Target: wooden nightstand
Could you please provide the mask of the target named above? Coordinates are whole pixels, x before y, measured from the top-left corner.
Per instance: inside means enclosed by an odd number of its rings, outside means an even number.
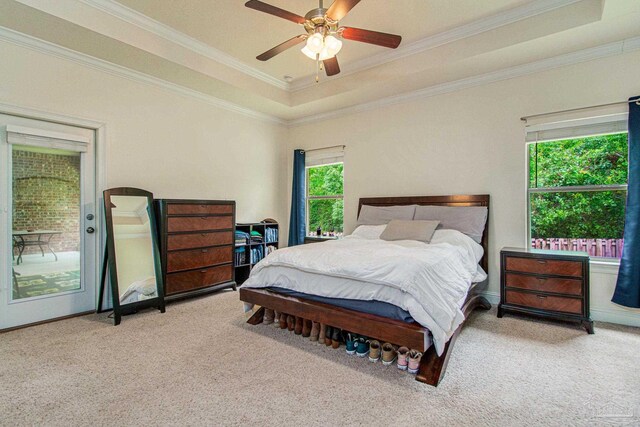
[[[595,333],[589,311],[589,255],[584,252],[557,251],[517,248],[502,248],[501,253],[501,301],[498,307],[498,317],[502,317],[504,313],[523,313],[548,318],[581,323],[589,334]]]

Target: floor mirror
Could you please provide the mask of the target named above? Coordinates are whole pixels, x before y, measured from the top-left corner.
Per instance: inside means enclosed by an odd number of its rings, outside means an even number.
[[[161,313],[165,311],[160,255],[158,245],[152,193],[141,189],[126,187],[108,189],[104,191],[104,198],[107,238],[105,258],[98,311],[102,311],[102,305],[107,272],[111,286],[114,324],[118,325],[123,315],[134,313],[144,308],[153,307],[158,308]]]

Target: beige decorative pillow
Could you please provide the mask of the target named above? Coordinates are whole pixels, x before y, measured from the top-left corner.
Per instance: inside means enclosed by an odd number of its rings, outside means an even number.
[[[391,241],[400,240],[415,240],[429,243],[440,221],[430,220],[391,220],[383,232],[380,237],[383,240]]]

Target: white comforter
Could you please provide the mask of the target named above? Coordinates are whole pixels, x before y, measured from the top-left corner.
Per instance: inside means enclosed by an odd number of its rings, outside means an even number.
[[[470,238],[455,230],[437,230],[430,244],[409,240],[391,242],[378,239],[365,239],[352,236],[336,241],[285,248],[274,252],[257,264],[242,287],[257,288],[275,286],[325,297],[385,301],[407,310],[416,321],[430,330],[438,355],[442,354],[445,344],[463,320],[464,316],[460,309],[460,301],[465,298],[471,283],[486,280],[486,273],[477,265],[483,254],[483,248]],[[291,280],[297,275],[291,274],[294,270],[346,280],[329,280],[321,287],[315,286],[304,280]]]

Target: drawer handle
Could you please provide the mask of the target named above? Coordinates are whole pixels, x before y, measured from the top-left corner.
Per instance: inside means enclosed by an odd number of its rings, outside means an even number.
[[[541,264],[546,264],[547,261],[542,259],[538,259],[537,262]]]
[[[547,298],[547,296],[539,295],[537,295],[537,298],[543,300]]]
[[[201,217],[202,220],[207,220],[207,217]]]
[[[205,273],[209,270],[202,270],[199,272],[204,273]]]
[[[205,233],[201,233],[202,238],[203,237],[206,237],[208,235]]]
[[[202,249],[201,252],[204,253],[208,252],[208,249]]]

